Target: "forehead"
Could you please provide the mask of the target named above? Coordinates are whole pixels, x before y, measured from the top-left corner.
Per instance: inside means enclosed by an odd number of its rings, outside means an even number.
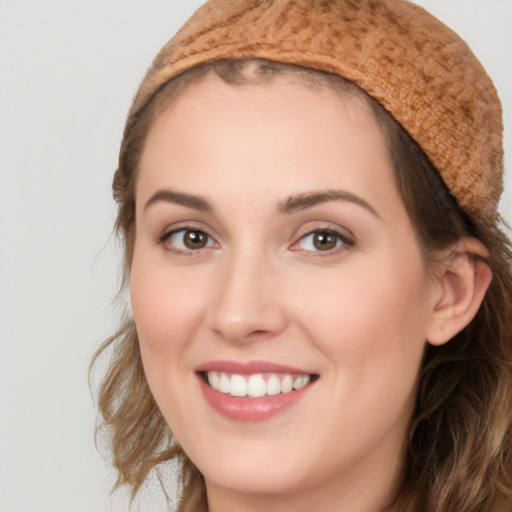
[[[142,201],[157,188],[184,188],[206,196],[223,187],[235,194],[245,188],[252,193],[265,193],[269,188],[285,197],[292,193],[301,193],[313,188],[345,187],[356,193],[380,195],[379,189],[385,182],[394,189],[394,180],[385,138],[364,99],[338,93],[328,86],[309,86],[293,77],[279,77],[269,84],[236,86],[229,85],[212,75],[197,84],[193,84],[171,101],[157,117],[149,132],[140,161],[137,194],[138,201]]]

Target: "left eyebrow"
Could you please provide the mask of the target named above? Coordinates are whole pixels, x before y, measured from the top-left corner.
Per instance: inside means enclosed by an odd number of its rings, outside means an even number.
[[[210,203],[200,196],[192,195],[167,189],[162,189],[154,193],[144,205],[144,210],[146,210],[152,205],[158,202],[162,202],[175,204],[207,213],[211,213],[213,209]]]
[[[345,191],[328,189],[330,190],[308,192],[291,196],[278,203],[276,211],[280,214],[288,214],[310,208],[323,203],[333,201],[343,201],[355,204],[365,209],[380,219],[380,217],[376,210],[366,201],[360,197],[352,193]]]

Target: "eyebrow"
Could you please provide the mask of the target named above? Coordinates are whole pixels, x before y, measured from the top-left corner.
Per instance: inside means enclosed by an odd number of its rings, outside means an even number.
[[[281,214],[288,214],[307,209],[326,202],[335,201],[344,201],[355,204],[365,209],[375,216],[380,219],[380,217],[376,210],[366,201],[360,197],[352,193],[346,191],[329,189],[329,190],[309,192],[291,196],[280,202],[277,206],[277,212]]]
[[[209,202],[202,197],[174,191],[166,189],[162,189],[154,193],[144,205],[144,210],[146,210],[152,205],[158,202],[165,202],[179,205],[207,213],[212,213],[213,209]]]
[[[308,192],[290,196],[284,200],[279,202],[276,209],[279,214],[289,214],[307,209],[326,202],[335,201],[344,201],[352,203],[362,207],[378,218],[381,218],[376,211],[368,202],[356,195],[346,191],[328,189],[330,190]],[[146,210],[152,205],[158,202],[163,202],[175,204],[207,213],[213,213],[213,206],[203,197],[180,192],[173,191],[168,189],[161,189],[154,193],[144,205],[144,210]]]

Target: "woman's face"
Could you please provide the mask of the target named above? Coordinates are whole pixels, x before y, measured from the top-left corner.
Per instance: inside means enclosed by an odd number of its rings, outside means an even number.
[[[388,491],[402,458],[404,442],[415,399],[417,378],[435,301],[435,284],[428,278],[413,228],[398,193],[383,135],[365,106],[357,100],[344,100],[328,89],[314,90],[282,78],[270,85],[233,88],[210,76],[183,94],[157,119],[148,136],[141,159],[136,194],[136,236],[131,274],[131,299],[145,371],[152,392],[175,437],[205,477],[210,498],[247,493],[292,496],[320,490],[324,500],[349,488],[355,496],[375,488]]]

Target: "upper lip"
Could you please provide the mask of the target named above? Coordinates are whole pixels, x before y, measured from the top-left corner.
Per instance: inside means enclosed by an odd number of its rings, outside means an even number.
[[[277,373],[298,374],[305,375],[315,373],[308,370],[290,366],[264,361],[257,361],[241,362],[226,360],[216,360],[203,363],[196,368],[196,372],[201,372],[216,371],[234,374],[247,375],[262,373]]]

